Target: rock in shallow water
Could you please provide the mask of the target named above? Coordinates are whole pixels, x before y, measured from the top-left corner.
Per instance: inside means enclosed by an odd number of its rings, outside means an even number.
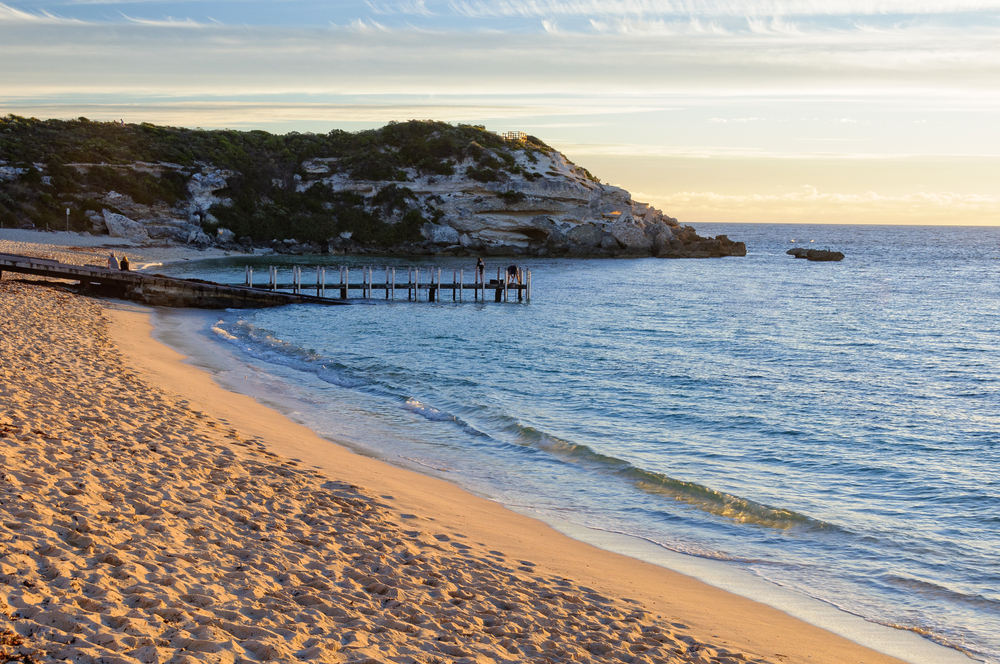
[[[787,251],[786,254],[791,255],[797,258],[805,259],[816,262],[834,262],[841,261],[845,256],[842,252],[829,250],[813,249],[809,249],[802,247],[797,247]]]

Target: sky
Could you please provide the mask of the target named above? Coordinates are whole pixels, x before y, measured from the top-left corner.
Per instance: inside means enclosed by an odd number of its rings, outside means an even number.
[[[523,130],[542,139],[608,183],[618,185],[684,222],[745,222],[1000,225],[1000,0],[433,0],[320,2],[315,0],[0,0],[0,112],[43,118],[121,119],[191,127],[326,132],[336,128],[354,131],[414,118],[481,124],[494,131]]]

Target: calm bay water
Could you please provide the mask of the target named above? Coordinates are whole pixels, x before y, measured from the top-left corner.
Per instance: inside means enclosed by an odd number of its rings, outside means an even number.
[[[521,305],[384,302],[345,307],[294,306],[271,310],[222,312],[213,321],[215,343],[250,367],[259,385],[270,385],[277,403],[317,431],[396,464],[439,476],[527,513],[644,538],[674,551],[718,559],[875,621],[918,631],[989,662],[1000,663],[1000,234],[1000,228],[703,225],[697,230],[747,241],[749,256],[716,260],[518,260],[533,272],[533,302]],[[475,259],[252,258],[259,276],[271,265],[333,265],[414,266],[471,269]],[[247,258],[168,266],[169,274],[240,283]],[[839,249],[848,255],[842,263],[809,263],[784,254],[798,244]]]

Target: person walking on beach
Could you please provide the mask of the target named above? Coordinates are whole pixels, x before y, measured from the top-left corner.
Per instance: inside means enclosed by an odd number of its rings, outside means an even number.
[[[108,256],[108,269],[114,271],[119,270],[119,263],[113,252]]]
[[[121,271],[129,271],[129,262],[126,256],[123,256],[120,263],[120,267]]]

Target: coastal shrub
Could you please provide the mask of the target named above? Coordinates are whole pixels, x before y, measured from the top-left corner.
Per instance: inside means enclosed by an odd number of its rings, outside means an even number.
[[[1,222],[5,228],[20,227],[20,220],[16,214],[0,206],[0,224]]]
[[[37,185],[41,183],[41,173],[34,165],[22,163],[18,165],[18,168],[25,169],[25,171],[21,173],[18,179],[21,182],[30,185]]]
[[[400,168],[399,161],[393,153],[376,151],[355,156],[345,162],[345,166],[348,170],[352,179],[357,180],[380,181],[405,181],[409,179],[404,171]]]
[[[167,172],[161,177],[148,173],[136,172],[130,169],[120,170],[111,166],[99,166],[86,169],[81,178],[85,187],[104,193],[112,191],[130,196],[133,201],[145,205],[151,205],[161,201],[173,206],[180,199],[186,196],[186,185],[189,177],[184,174],[173,172]]]
[[[469,157],[478,162],[482,157],[484,153],[484,149],[477,141],[473,141],[468,144],[465,152]]]
[[[537,178],[521,171],[508,143],[484,126],[413,120],[357,132],[333,130],[326,134],[296,133],[276,135],[263,131],[210,130],[87,120],[41,120],[9,115],[0,118],[0,154],[7,163],[29,169],[17,182],[1,186],[10,203],[3,202],[4,214],[44,224],[46,212],[64,212],[66,206],[83,211],[107,208],[94,200],[113,190],[129,196],[138,203],[174,205],[185,198],[191,174],[206,164],[234,171],[223,194],[230,198],[233,205],[212,209],[222,226],[258,240],[291,237],[320,241],[347,229],[376,242],[418,241],[421,220],[430,212],[407,208],[414,200],[406,196],[376,203],[374,211],[366,208],[364,198],[338,197],[314,185],[305,192],[295,192],[295,174],[310,179],[300,166],[303,160],[316,158],[331,159],[331,168],[357,179],[400,183],[408,179],[407,171],[433,175],[453,175],[459,164],[471,158],[476,164],[465,173],[480,182],[505,181],[506,172]],[[164,169],[160,176],[131,169],[134,162],[165,163],[181,167]],[[520,148],[530,156],[552,149],[531,136]],[[388,226],[380,217],[405,211],[404,222]],[[40,193],[48,193],[54,201],[41,202]],[[50,187],[41,184],[42,176],[49,176]],[[40,172],[34,164],[46,164]]]
[[[490,154],[484,154],[477,162],[479,168],[496,170],[501,168],[501,163],[497,158]]]
[[[497,194],[498,197],[506,202],[511,204],[520,202],[524,200],[527,196],[522,192],[509,190],[511,191],[502,192]]]
[[[406,208],[408,200],[417,198],[412,190],[406,187],[400,187],[395,184],[390,184],[382,189],[372,197],[372,204],[384,210],[387,214],[397,210],[402,210]]]
[[[465,172],[465,176],[480,182],[495,182],[500,180],[498,171],[488,168],[482,168],[471,166],[466,168]]]
[[[450,159],[438,161],[431,159],[423,161],[416,167],[422,172],[435,174],[445,176],[453,175],[455,173],[454,162]]]
[[[322,244],[344,232],[352,232],[352,238],[359,242],[385,246],[415,239],[414,233],[419,237],[419,226],[412,228],[412,209],[399,224],[388,224],[365,208],[365,198],[354,192],[336,192],[326,183],[317,183],[302,192],[278,189],[273,191],[273,198],[258,200],[252,203],[243,195],[239,203],[230,206],[216,205],[209,210],[218,221],[213,224],[202,224],[205,231],[214,233],[218,227],[226,227],[241,237],[250,237],[257,242],[294,237],[301,241],[314,241]],[[415,197],[411,190],[391,184],[381,190],[373,198],[372,203],[382,208],[386,214],[407,208],[407,202]]]
[[[536,137],[528,134],[525,141],[525,144],[547,154],[554,152],[555,150]]]
[[[36,228],[55,230],[64,229],[65,225],[65,220],[44,207],[28,208],[28,217],[34,224]]]
[[[20,203],[26,203],[36,200],[39,192],[29,184],[20,180],[10,184],[6,188],[6,192],[9,198]]]

